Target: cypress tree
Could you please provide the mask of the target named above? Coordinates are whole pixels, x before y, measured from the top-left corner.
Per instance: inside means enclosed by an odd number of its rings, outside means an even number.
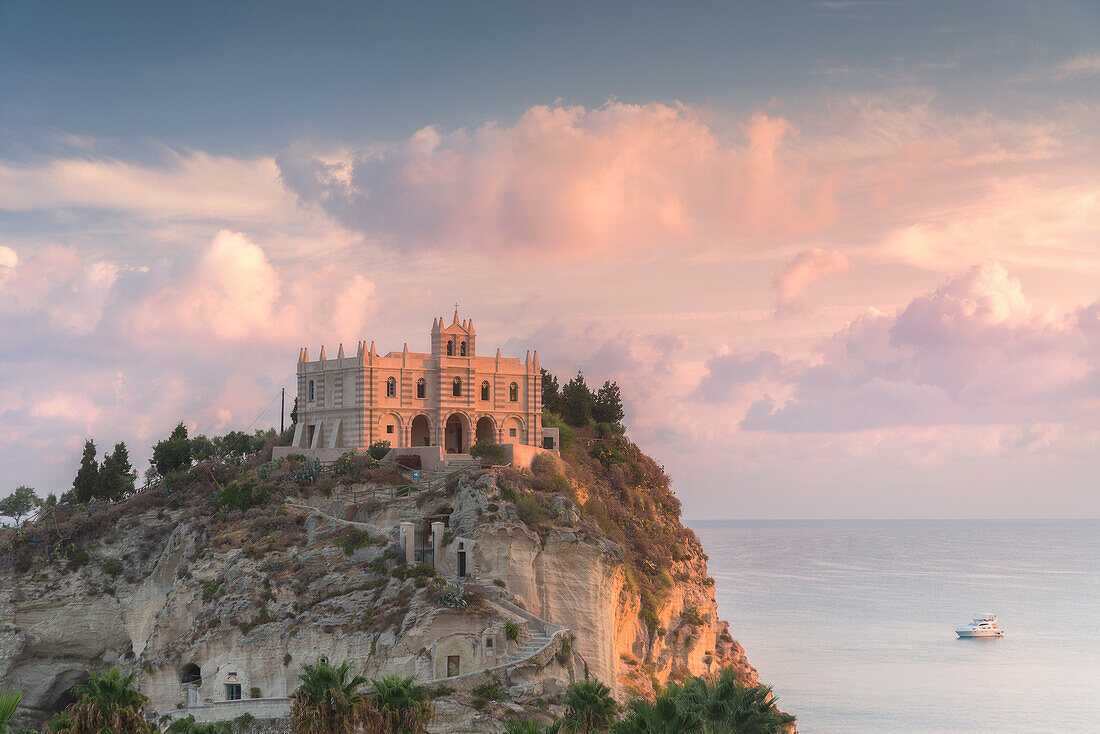
[[[73,482],[73,487],[69,495],[71,501],[82,503],[88,502],[96,495],[99,473],[99,468],[96,458],[97,449],[93,440],[89,438],[85,444],[79,470]]]
[[[593,409],[593,418],[598,423],[607,423],[619,429],[625,414],[624,411],[619,387],[615,382],[607,380],[597,392]]]
[[[578,372],[576,377],[569,381],[562,389],[562,408],[561,412],[563,420],[571,426],[585,426],[591,423],[593,419],[594,396],[586,384],[583,373]]]

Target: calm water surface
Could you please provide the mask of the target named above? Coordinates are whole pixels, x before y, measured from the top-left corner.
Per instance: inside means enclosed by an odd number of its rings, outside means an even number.
[[[690,521],[709,556],[709,570],[716,580],[719,610],[765,682],[773,684],[783,708],[797,715],[801,734],[891,734],[1055,732],[1100,732],[1100,521]],[[992,640],[958,640],[952,631],[976,613],[995,612],[1006,637]]]

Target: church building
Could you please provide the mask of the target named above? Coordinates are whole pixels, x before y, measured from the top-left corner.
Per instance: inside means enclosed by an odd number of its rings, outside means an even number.
[[[329,359],[322,345],[319,360],[311,361],[307,348],[301,350],[297,367],[298,413],[293,448],[329,453],[363,449],[378,441],[388,441],[392,447],[438,446],[447,454],[463,454],[477,441],[536,446],[542,444],[541,407],[541,374],[537,351],[523,359],[502,357],[498,347],[495,356],[478,356],[473,320],[459,320],[457,308],[451,324],[445,327],[443,318],[434,319],[430,336],[430,352],[410,352],[406,343],[402,351],[379,355],[373,343],[359,342],[355,356],[346,356],[342,344],[335,359]]]

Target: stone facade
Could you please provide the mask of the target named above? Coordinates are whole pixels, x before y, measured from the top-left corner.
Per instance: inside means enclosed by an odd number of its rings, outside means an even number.
[[[439,446],[447,453],[465,453],[477,441],[530,446],[542,445],[541,406],[541,372],[537,353],[528,352],[524,359],[502,357],[498,347],[495,357],[478,357],[473,320],[459,320],[457,309],[451,325],[445,327],[442,317],[433,320],[429,353],[409,352],[407,342],[402,351],[379,355],[373,343],[360,342],[355,357],[346,357],[341,344],[336,359],[328,359],[323,346],[319,360],[311,362],[307,349],[302,349],[297,368],[298,420],[293,443],[294,449],[319,451],[363,449],[378,441],[389,441],[391,447]]]

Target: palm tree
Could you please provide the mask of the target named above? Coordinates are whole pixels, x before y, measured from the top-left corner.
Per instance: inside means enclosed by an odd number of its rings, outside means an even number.
[[[430,693],[426,687],[415,684],[413,675],[404,678],[398,675],[391,675],[378,680],[372,680],[375,691],[370,697],[374,708],[382,715],[383,725],[381,731],[390,734],[421,734],[426,731],[426,724],[432,719],[433,711],[430,701]]]
[[[643,699],[635,699],[629,704],[626,716],[611,729],[615,734],[705,734],[703,718],[697,713],[681,709],[674,696],[666,694],[657,697],[653,703]]]
[[[612,697],[610,688],[597,679],[591,678],[575,682],[568,688],[564,701],[567,708],[565,727],[570,731],[575,733],[604,732],[615,721],[619,706]]]
[[[12,734],[10,723],[21,700],[21,692],[17,691],[0,690],[0,734]]]
[[[557,718],[545,726],[540,727],[536,721],[515,719],[505,723],[504,734],[561,734],[563,727],[563,719]]]
[[[381,718],[364,695],[356,690],[367,681],[361,676],[350,676],[351,663],[347,660],[335,667],[323,660],[314,666],[302,664],[299,676],[300,686],[292,695],[291,726],[293,734],[353,734],[364,729],[377,732],[381,727]]]
[[[680,709],[698,714],[707,724],[718,725],[737,734],[779,734],[788,730],[795,717],[779,711],[770,686],[760,685],[746,686],[739,681],[733,668],[728,666],[711,684],[699,677],[691,678],[681,686],[672,686],[666,694],[676,701]]]
[[[123,675],[121,668],[115,667],[103,674],[89,672],[89,680],[85,683],[74,686],[72,691],[78,700],[51,723],[51,730],[65,734],[102,734],[107,731],[116,734],[151,734],[151,727],[145,719],[145,708],[149,699],[133,687],[136,671]]]

